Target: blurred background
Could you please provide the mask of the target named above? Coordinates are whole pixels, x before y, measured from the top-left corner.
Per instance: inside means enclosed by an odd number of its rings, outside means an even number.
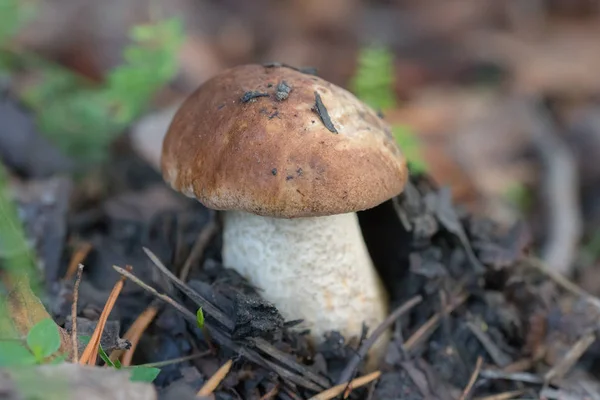
[[[0,72],[2,89],[30,111],[33,126],[41,139],[16,140],[8,107],[0,108],[0,152],[9,166],[24,176],[41,176],[63,168],[73,168],[72,159],[85,164],[100,162],[108,151],[125,139],[140,157],[156,167],[162,136],[177,105],[185,96],[222,69],[244,63],[282,62],[299,67],[316,67],[320,76],[352,91],[381,111],[390,123],[415,173],[427,173],[440,185],[448,185],[457,203],[470,210],[485,213],[507,226],[523,217],[529,222],[532,235],[544,259],[560,273],[573,273],[585,288],[600,293],[600,284],[592,272],[600,254],[600,184],[600,105],[597,98],[600,91],[600,5],[595,0],[279,0],[175,0],[167,1],[141,0],[0,0]]]
[[[319,76],[345,88],[383,114],[407,158],[413,178],[401,207],[376,208],[363,234],[373,247],[380,243],[391,271],[406,273],[407,279],[390,279],[398,302],[416,293],[425,295],[423,304],[399,330],[413,339],[432,318],[443,321],[444,330],[421,336],[424,345],[414,347],[457,388],[465,387],[477,365],[475,357],[491,344],[503,350],[489,365],[515,365],[527,358],[515,372],[538,368],[539,354],[549,349],[544,362],[566,373],[557,361],[583,338],[585,347],[595,343],[587,358],[598,377],[598,313],[580,307],[522,268],[523,254],[541,257],[545,272],[569,292],[600,296],[600,0],[121,0],[0,0],[0,267],[20,272],[30,267],[32,284],[43,305],[29,290],[0,275],[0,331],[6,302],[9,316],[22,338],[41,317],[52,317],[60,329],[67,328],[76,292],[79,321],[96,322],[120,277],[110,266],[133,266],[138,279],[171,291],[141,247],[145,246],[203,291],[219,284],[225,294],[247,286],[220,266],[220,241],[213,213],[167,188],[159,172],[161,141],[178,106],[192,91],[223,69],[245,63],[280,63],[316,69]],[[115,335],[146,317],[134,363],[172,361],[202,349],[203,338],[173,308],[158,308],[150,295],[128,282],[110,315]],[[279,343],[307,363],[333,371],[357,351],[341,352],[339,337],[313,354],[297,339]],[[196,388],[224,362],[220,354],[194,361],[197,369],[165,364],[155,383],[162,388],[189,372]],[[463,281],[481,282],[464,288],[474,299],[455,312],[455,322],[448,322],[446,304]],[[471,268],[470,245],[488,268],[482,281]],[[490,335],[480,347],[466,327],[472,315],[478,315],[475,336]],[[405,363],[400,344],[386,362],[398,368]],[[392,370],[381,390],[394,389],[404,381]],[[79,292],[71,287],[80,262],[86,266]],[[402,206],[417,227],[410,235],[403,225]],[[566,332],[563,348],[545,342]],[[456,208],[449,204],[439,187],[449,187]],[[16,293],[31,301],[5,302]],[[489,393],[515,389],[503,383]],[[564,275],[580,286],[564,284]]]

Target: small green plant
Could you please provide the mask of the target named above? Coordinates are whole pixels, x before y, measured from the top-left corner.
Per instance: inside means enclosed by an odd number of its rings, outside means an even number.
[[[125,48],[123,56],[124,63],[110,71],[103,85],[93,86],[61,68],[46,68],[43,72],[43,83],[34,86],[24,93],[24,98],[29,106],[36,111],[38,125],[44,133],[66,153],[80,160],[93,161],[101,161],[107,153],[108,147],[119,134],[145,110],[154,94],[168,83],[177,73],[178,67],[176,54],[183,39],[183,29],[180,19],[174,18],[152,24],[134,26],[130,33],[132,44]]]
[[[413,173],[422,173],[426,172],[428,167],[421,155],[422,150],[419,142],[415,135],[405,126],[396,126],[398,125],[392,127],[392,131],[395,139],[404,153],[409,161],[409,167]]]
[[[152,367],[148,367],[143,365],[139,365],[137,366],[132,366],[125,368],[131,372],[130,380],[136,382],[145,382],[150,383],[154,381],[161,371],[159,368]]]
[[[130,381],[145,382],[152,383],[161,371],[159,368],[141,365],[133,366],[123,367],[119,360],[112,361],[101,345],[99,345],[98,354],[105,364],[116,369],[130,371]],[[82,342],[87,343],[89,342],[90,338],[89,336],[80,336],[79,338]]]
[[[358,57],[358,68],[351,80],[350,85],[353,92],[363,101],[378,110],[383,110],[395,107],[397,103],[393,90],[394,81],[393,60],[393,56],[385,47],[373,46],[367,46],[360,50]]]
[[[57,327],[52,319],[47,318],[34,325],[27,335],[25,343],[23,343],[19,340],[12,340],[0,341],[0,367],[23,366],[47,363],[48,358],[56,354],[60,348],[61,342],[60,335]],[[66,356],[62,355],[53,359],[50,363],[59,363],[65,360]]]
[[[25,25],[35,16],[37,10],[35,6],[35,3],[30,0],[0,0],[0,44],[1,44],[13,37]]]
[[[129,125],[145,111],[154,95],[174,77],[178,70],[177,52],[184,38],[182,20],[175,18],[134,26],[130,31],[131,44],[123,50],[123,63],[109,72],[101,85],[93,83],[65,68],[10,45],[10,38],[17,32],[23,21],[31,19],[31,14],[20,0],[0,0],[0,69],[6,74],[10,69],[33,70],[37,79],[21,93],[22,99],[34,112],[37,124],[41,131],[66,154],[83,163],[102,162],[108,153],[108,147]],[[1,25],[5,15],[10,16],[10,27]],[[10,14],[2,14],[4,8]]]
[[[19,217],[17,208],[12,198],[9,188],[9,180],[8,173],[2,163],[0,163],[0,265],[1,269],[10,273],[26,273],[31,282],[38,282],[35,278],[35,257],[30,245],[28,243],[25,230]]]
[[[532,195],[531,191],[523,184],[518,182],[514,182],[504,191],[503,196],[504,200],[515,207],[522,212],[527,212],[531,207],[533,202]]]
[[[586,267],[593,264],[600,260],[600,231],[594,231],[590,236],[582,245],[580,251],[580,258],[582,262]]]
[[[358,61],[358,68],[350,82],[350,88],[356,96],[376,110],[383,111],[393,108],[397,105],[397,100],[393,90],[394,82],[393,56],[387,48],[376,46],[366,46],[359,52]],[[410,170],[415,173],[421,173],[426,172],[427,166],[423,158],[419,141],[415,134],[408,129],[408,127],[394,125],[393,130],[394,137],[407,158]]]
[[[26,232],[18,214],[18,210],[10,191],[8,174],[3,164],[0,162],[0,279],[0,330],[0,338],[10,338],[23,336],[32,328],[23,324],[32,324],[40,320],[41,315],[35,312],[40,310],[32,305],[32,299],[27,298],[28,293],[37,294],[41,292],[41,280],[36,267],[36,257],[32,247],[28,242]],[[11,286],[5,286],[17,281],[21,281],[24,276],[32,291],[26,293]],[[13,313],[19,313],[25,309],[29,315],[19,315],[19,320],[24,323],[19,325],[13,319]],[[13,297],[19,297],[19,307],[15,307],[16,303],[12,299],[12,307],[6,307],[9,301],[9,290]]]
[[[119,360],[112,361],[100,345],[99,354],[103,361],[108,365],[116,369],[123,369],[127,370],[131,372],[130,379],[132,381],[147,382],[149,383],[153,382],[160,372],[159,368],[143,366],[144,365],[135,366],[123,367]]]
[[[197,311],[196,318],[197,316],[197,324],[200,329],[204,328],[205,319],[202,308],[199,308]]]

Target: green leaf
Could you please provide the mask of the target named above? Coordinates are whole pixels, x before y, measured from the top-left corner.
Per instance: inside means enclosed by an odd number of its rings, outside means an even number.
[[[98,352],[99,355],[102,360],[108,365],[117,369],[119,369],[122,367],[118,359],[114,362],[112,361],[101,345],[99,345]],[[91,339],[91,336],[85,335],[80,335],[82,336],[78,336],[80,342],[87,345]]]
[[[204,326],[205,320],[202,308],[200,307],[197,311],[197,316],[196,314],[197,319],[197,323],[199,328],[203,328]]]
[[[60,364],[67,360],[67,355],[65,354],[63,354],[56,357],[49,362],[49,364],[54,365]]]
[[[158,375],[161,371],[159,368],[139,366],[133,366],[131,367],[127,367],[126,369],[131,371],[130,380],[132,381],[145,382],[149,383],[153,382]]]
[[[55,353],[60,347],[61,343],[59,331],[57,326],[53,320],[49,318],[45,318],[32,327],[27,336],[27,344],[29,348],[39,361]]]
[[[526,212],[530,208],[533,203],[532,193],[526,186],[518,182],[513,182],[505,191],[503,194],[504,200],[516,207],[521,211]]]
[[[115,367],[115,364],[111,361],[109,357],[102,347],[103,346],[99,345],[98,353],[102,360],[108,365],[112,367]]]
[[[4,341],[0,343],[0,367],[24,366],[29,365],[34,365],[38,359],[23,345],[15,341]]]

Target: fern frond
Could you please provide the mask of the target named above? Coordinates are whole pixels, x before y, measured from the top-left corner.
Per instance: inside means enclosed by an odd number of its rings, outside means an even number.
[[[358,57],[358,68],[350,83],[351,89],[360,99],[375,109],[380,110],[390,109],[396,106],[396,98],[393,90],[394,82],[393,56],[389,50],[384,47],[368,46],[361,50]]]
[[[42,82],[30,88],[24,94],[24,101],[35,111],[39,129],[67,154],[87,163],[101,161],[106,156],[109,145],[127,126],[144,112],[154,94],[170,81],[178,73],[177,52],[184,37],[182,22],[175,18],[152,24],[134,26],[130,33],[132,42],[123,52],[124,63],[110,71],[104,84],[95,86],[91,86],[66,69],[56,66],[42,68]]]
[[[386,47],[368,46],[359,51],[358,62],[358,67],[350,82],[350,89],[355,95],[367,104],[377,110],[382,111],[393,108],[398,105],[394,90],[394,76],[393,55]],[[422,155],[420,144],[416,135],[406,127],[394,126],[392,131],[399,146],[408,160],[409,168],[413,173],[423,173],[427,171],[427,166]]]

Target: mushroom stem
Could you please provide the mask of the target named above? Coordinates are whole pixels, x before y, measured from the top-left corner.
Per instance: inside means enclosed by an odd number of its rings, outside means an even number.
[[[351,213],[317,217],[286,219],[260,216],[242,211],[225,211],[224,216],[223,249],[224,265],[237,271],[259,290],[263,298],[275,305],[286,320],[304,319],[304,323],[299,328],[310,328],[313,342],[320,343],[327,331],[339,331],[347,340],[360,338],[363,321],[371,332],[385,319],[388,310],[387,295],[380,279],[373,265],[362,236],[356,213]],[[379,347],[386,343],[382,338],[379,342]],[[380,352],[375,345],[375,352]]]

